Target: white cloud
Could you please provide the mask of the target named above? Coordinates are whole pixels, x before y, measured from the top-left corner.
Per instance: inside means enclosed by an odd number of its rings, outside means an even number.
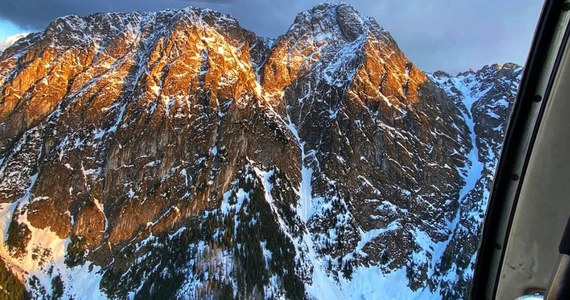
[[[3,51],[10,46],[20,39],[28,35],[30,33],[21,33],[10,36],[8,36],[4,41],[0,42],[0,51]]]

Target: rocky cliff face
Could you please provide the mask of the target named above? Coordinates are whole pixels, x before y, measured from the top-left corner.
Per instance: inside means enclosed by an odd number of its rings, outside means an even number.
[[[508,114],[520,74],[520,66],[489,66],[478,72],[450,76],[444,73],[424,74],[406,58],[388,32],[347,5],[322,4],[298,15],[288,32],[272,42],[240,27],[234,18],[212,11],[192,8],[154,13],[100,14],[84,17],[69,16],[54,21],[43,33],[31,34],[3,52],[0,61],[0,225],[4,233],[0,256],[14,275],[22,277],[31,295],[89,297],[247,298],[355,298],[379,295],[441,297],[468,285],[486,200]],[[474,242],[468,250],[461,247],[466,237]]]
[[[434,251],[417,241],[424,238],[437,243],[445,241],[450,233],[447,223],[452,219],[457,208],[456,197],[463,180],[456,168],[465,164],[463,157],[470,147],[462,142],[468,139],[468,132],[456,107],[426,76],[407,60],[389,34],[378,26],[374,20],[362,19],[351,7],[322,5],[299,15],[289,31],[276,42],[263,69],[263,87],[278,99],[270,101],[284,107],[281,113],[298,140],[303,161],[302,183],[311,188],[300,193],[300,215],[307,225],[318,256],[323,256],[322,264],[337,276],[336,270],[342,270],[342,276],[349,277],[352,270],[363,265],[379,266],[384,272],[414,266],[418,270],[412,281],[418,286],[425,281],[434,267],[429,260],[413,259],[414,255],[425,257]],[[295,74],[292,80],[281,74]]]
[[[431,76],[459,106],[471,132],[471,144],[476,146],[468,156],[472,170],[477,170],[467,175],[467,184],[462,190],[460,198],[460,208],[458,212],[458,223],[440,264],[440,274],[444,279],[439,283],[445,297],[451,299],[460,297],[468,293],[469,283],[472,277],[476,254],[488,200],[506,129],[517,93],[522,74],[522,67],[511,63],[506,64],[486,66],[476,72],[470,71],[451,76],[442,72],[436,72]],[[462,288],[451,288],[454,286]]]

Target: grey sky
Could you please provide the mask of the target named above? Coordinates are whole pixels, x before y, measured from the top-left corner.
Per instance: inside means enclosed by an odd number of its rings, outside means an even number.
[[[485,64],[511,62],[524,64],[543,1],[539,0],[435,0],[428,1],[412,0],[382,0],[348,1],[344,0],[359,10],[362,15],[374,17],[381,26],[390,31],[404,52],[417,66],[426,71],[444,70],[452,73],[479,68]],[[209,7],[216,10],[232,14],[245,28],[255,31],[258,35],[272,37],[285,33],[297,13],[310,8],[323,0],[300,1],[290,0],[221,0],[199,1],[175,0],[110,0],[97,1],[75,0],[0,0],[0,19],[13,23],[24,31],[41,31],[52,20],[60,16],[71,14],[85,15],[101,11],[145,11],[190,6]],[[0,37],[3,29],[0,25]]]

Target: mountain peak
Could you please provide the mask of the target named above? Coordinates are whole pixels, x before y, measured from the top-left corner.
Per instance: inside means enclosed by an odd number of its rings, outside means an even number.
[[[510,62],[507,62],[502,65],[503,68],[509,69],[513,69],[522,68],[522,66],[518,64]]]
[[[510,62],[505,62],[507,63],[501,64],[495,63],[490,65],[486,65],[481,69],[484,70],[498,70],[496,71],[505,70],[509,70],[513,69],[522,68],[522,66],[518,65],[518,64]]]
[[[182,9],[171,9],[155,12],[127,12],[96,13],[86,16],[68,15],[59,18],[50,23],[44,32],[48,35],[56,36],[62,33],[80,40],[90,37],[97,36],[105,37],[119,35],[123,34],[127,31],[135,31],[139,30],[147,24],[153,24],[164,30],[175,27],[178,25],[190,24],[200,27],[210,27],[215,29],[221,33],[230,35],[240,27],[239,23],[234,17],[209,9],[205,9],[190,6]]]
[[[316,5],[312,8],[297,15],[293,24],[290,28],[288,33],[303,32],[310,31],[314,33],[325,33],[333,31],[341,32],[342,38],[348,41],[353,41],[367,30],[368,26],[357,10],[348,4],[344,3],[337,4],[325,3]]]

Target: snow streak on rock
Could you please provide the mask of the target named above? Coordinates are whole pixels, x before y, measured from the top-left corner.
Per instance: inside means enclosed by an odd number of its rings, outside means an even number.
[[[508,64],[487,66],[476,72],[470,71],[451,76],[442,72],[436,72],[431,76],[461,108],[466,122],[469,127],[471,138],[471,150],[468,156],[469,162],[468,167],[462,170],[466,182],[460,194],[460,208],[458,212],[458,222],[454,227],[454,231],[440,264],[442,280],[439,285],[443,295],[447,298],[454,298],[466,296],[473,273],[479,241],[491,187],[502,146],[506,128],[517,92],[523,69],[519,65]]]

